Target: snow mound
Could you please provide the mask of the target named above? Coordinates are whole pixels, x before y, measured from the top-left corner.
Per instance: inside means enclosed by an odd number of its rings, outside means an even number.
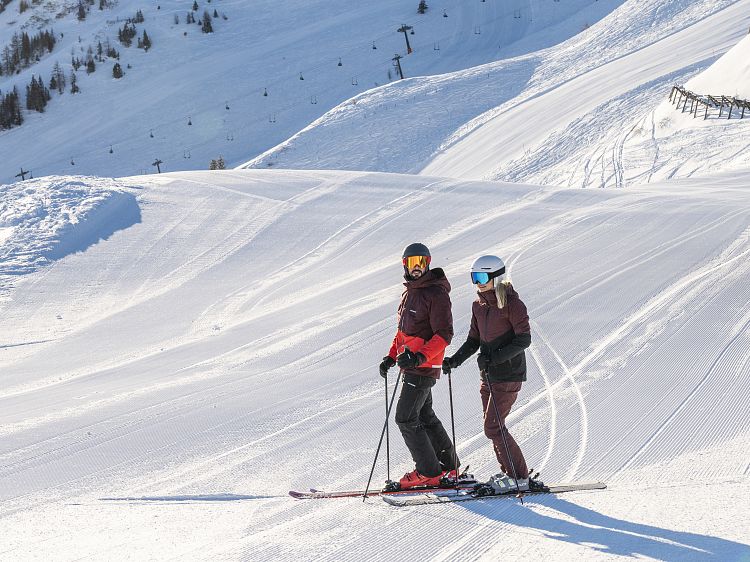
[[[745,99],[750,99],[750,58],[748,54],[750,47],[750,34],[749,34],[706,70],[688,81],[685,85],[687,89],[700,94],[723,95]]]
[[[140,221],[140,211],[134,195],[116,180],[84,177],[48,177],[0,186],[0,294],[7,290],[15,277],[32,272],[71,253],[83,251],[100,240],[109,238],[113,233]]]

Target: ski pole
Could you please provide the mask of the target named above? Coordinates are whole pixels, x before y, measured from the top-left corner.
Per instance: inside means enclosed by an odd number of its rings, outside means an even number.
[[[390,462],[389,439],[389,435],[388,412],[389,411],[388,404],[388,376],[386,370],[386,374],[384,378],[385,383],[384,387],[385,393],[385,402],[386,424],[386,448],[387,470],[387,481],[390,482]]]
[[[458,488],[458,481],[459,477],[458,472],[459,467],[458,463],[457,450],[456,452],[457,447],[455,431],[454,415],[453,400],[452,389],[451,374],[449,370],[448,375],[449,395],[451,418],[452,435],[454,451],[454,459],[453,459],[455,467],[455,487]]]
[[[513,475],[519,497],[521,493],[518,483],[518,477],[512,456],[511,456],[505,435],[506,428],[504,423],[500,416],[496,403],[491,383],[490,384],[488,373],[483,371],[484,378],[490,392],[490,399],[493,405],[496,416],[500,429],[502,439],[506,454],[510,462]],[[523,502],[522,497],[521,500]]]
[[[396,381],[390,402],[386,411],[386,417],[378,445],[368,481],[363,497],[363,502],[367,499],[367,495],[369,491],[369,488],[376,464],[379,453],[387,427],[389,415],[394,401],[396,393],[401,377],[399,376]]]

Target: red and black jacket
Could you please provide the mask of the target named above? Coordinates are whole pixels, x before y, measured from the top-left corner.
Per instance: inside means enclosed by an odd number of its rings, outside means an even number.
[[[398,310],[398,329],[388,354],[393,360],[408,347],[413,352],[420,352],[427,360],[415,369],[405,369],[403,373],[439,378],[445,349],[451,342],[453,335],[453,326],[451,304],[449,294],[451,287],[442,268],[430,269],[419,279],[404,282],[405,287]]]

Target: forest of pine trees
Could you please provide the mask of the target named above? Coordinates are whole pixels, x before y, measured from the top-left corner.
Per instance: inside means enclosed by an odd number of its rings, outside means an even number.
[[[10,45],[4,47],[0,56],[0,75],[10,75],[29,67],[46,53],[52,51],[56,43],[54,32],[46,30],[30,37],[25,31],[20,34],[16,33],[12,37]]]

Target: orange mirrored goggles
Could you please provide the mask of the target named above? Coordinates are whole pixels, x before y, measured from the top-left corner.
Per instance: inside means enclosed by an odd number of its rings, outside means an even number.
[[[410,256],[403,258],[403,265],[410,271],[416,267],[420,267],[422,269],[427,269],[427,267],[430,263],[431,259],[430,256]]]

